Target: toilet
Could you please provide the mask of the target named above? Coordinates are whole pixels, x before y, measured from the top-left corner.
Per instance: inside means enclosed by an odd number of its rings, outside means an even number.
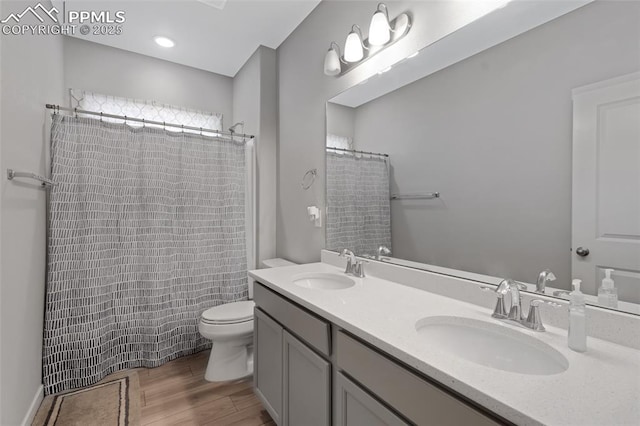
[[[200,333],[203,337],[212,341],[212,347],[205,375],[205,380],[214,382],[234,380],[250,376],[253,372],[253,333],[254,327],[253,312],[255,304],[252,300],[247,300],[216,306],[206,310],[201,315],[198,327]],[[295,265],[294,263],[278,258],[265,260],[262,263],[263,268],[270,268]],[[253,299],[253,280],[249,281],[249,299]]]

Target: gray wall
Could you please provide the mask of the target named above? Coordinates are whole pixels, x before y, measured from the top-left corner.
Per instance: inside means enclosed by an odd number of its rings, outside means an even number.
[[[326,121],[327,125],[327,133],[351,138],[353,139],[355,135],[356,115],[356,109],[349,107],[329,102],[327,102],[326,113],[327,117]]]
[[[602,2],[589,5],[362,106],[356,109],[356,137],[358,149],[390,153],[393,169],[392,192],[418,192],[441,191],[442,199],[430,201],[393,201],[392,206],[392,245],[396,257],[490,275],[534,282],[541,269],[550,268],[558,278],[554,287],[569,288],[571,277],[571,232],[572,88],[640,70],[640,2]]]
[[[256,203],[257,217],[257,267],[262,260],[275,257],[276,249],[276,223],[275,219],[276,209],[276,162],[277,108],[277,74],[276,51],[261,45],[236,75],[233,80],[233,122],[244,121],[245,125],[244,132],[256,135],[257,165],[257,184],[258,190]]]
[[[3,176],[0,180],[0,227],[1,233],[0,284],[0,425],[16,425],[22,422],[31,405],[41,392],[41,374],[44,296],[45,288],[45,225],[46,215],[45,192],[37,185],[9,181],[4,177],[5,169],[10,168],[46,174],[45,132],[48,128],[44,107],[45,103],[61,103],[63,99],[63,44],[62,37],[50,36],[3,36],[1,37],[0,166]],[[25,2],[2,2],[0,4],[0,16],[23,11]]]
[[[320,3],[278,49],[279,98],[278,178],[277,252],[279,256],[298,262],[318,261],[325,242],[324,228],[315,228],[306,215],[306,207],[312,205],[324,206],[325,107],[326,101],[342,91],[376,74],[380,66],[376,59],[399,60],[471,22],[482,14],[465,2],[394,1],[389,3],[390,16],[394,17],[404,11],[410,11],[415,22],[426,23],[430,25],[414,25],[405,38],[340,78],[328,77],[323,74],[323,60],[331,41],[336,41],[342,44],[352,24],[359,23],[366,33],[367,23],[377,5],[377,1],[326,1]],[[321,175],[310,189],[305,192],[300,186],[300,181],[306,170],[317,168]]]
[[[71,37],[64,37],[64,89],[79,89],[117,96],[157,101],[164,103],[196,109],[222,113],[225,127],[230,127],[232,118],[233,84],[232,78],[154,58]],[[64,103],[69,103],[68,96]]]

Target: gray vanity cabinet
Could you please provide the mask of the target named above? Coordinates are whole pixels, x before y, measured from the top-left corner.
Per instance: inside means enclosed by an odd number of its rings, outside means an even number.
[[[276,322],[259,309],[255,309],[254,314],[254,386],[256,394],[277,425],[281,425],[282,402],[283,366],[282,362],[283,356],[283,328]]]
[[[310,349],[306,345],[285,330],[284,335],[283,366],[284,372],[283,395],[283,411],[282,415],[283,425],[330,426],[331,402],[331,364],[325,360]]]
[[[408,424],[401,419],[356,384],[341,373],[337,373],[337,381],[335,389],[337,393],[336,400],[336,426],[407,426]]]
[[[255,317],[254,355],[255,359],[254,386],[257,395],[276,423],[281,426],[393,426],[409,425],[430,426],[494,426],[507,424],[494,415],[421,374],[416,372],[367,343],[332,324],[326,320],[260,284],[254,285]]]

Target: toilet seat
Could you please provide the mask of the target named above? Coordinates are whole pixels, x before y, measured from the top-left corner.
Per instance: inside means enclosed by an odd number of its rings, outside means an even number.
[[[229,325],[243,323],[253,321],[253,312],[255,304],[253,301],[242,301],[238,302],[234,302],[221,305],[205,310],[201,316],[201,322],[205,324],[218,325]]]

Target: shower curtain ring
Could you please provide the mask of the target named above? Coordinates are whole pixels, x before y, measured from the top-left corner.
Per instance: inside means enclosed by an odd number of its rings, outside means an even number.
[[[77,107],[75,108],[74,109],[75,118],[78,118],[77,111]]]
[[[182,133],[184,133],[184,124],[182,124],[181,127]]]
[[[200,127],[200,136],[203,136],[202,129],[202,127]]]
[[[103,122],[103,112],[100,112],[100,121]]]
[[[166,130],[166,123],[167,122],[163,121],[163,130],[167,131]]]
[[[127,124],[127,117],[125,114],[124,119],[124,124]]]
[[[145,119],[143,117],[142,121],[143,127],[144,129],[146,127],[145,123]]]

